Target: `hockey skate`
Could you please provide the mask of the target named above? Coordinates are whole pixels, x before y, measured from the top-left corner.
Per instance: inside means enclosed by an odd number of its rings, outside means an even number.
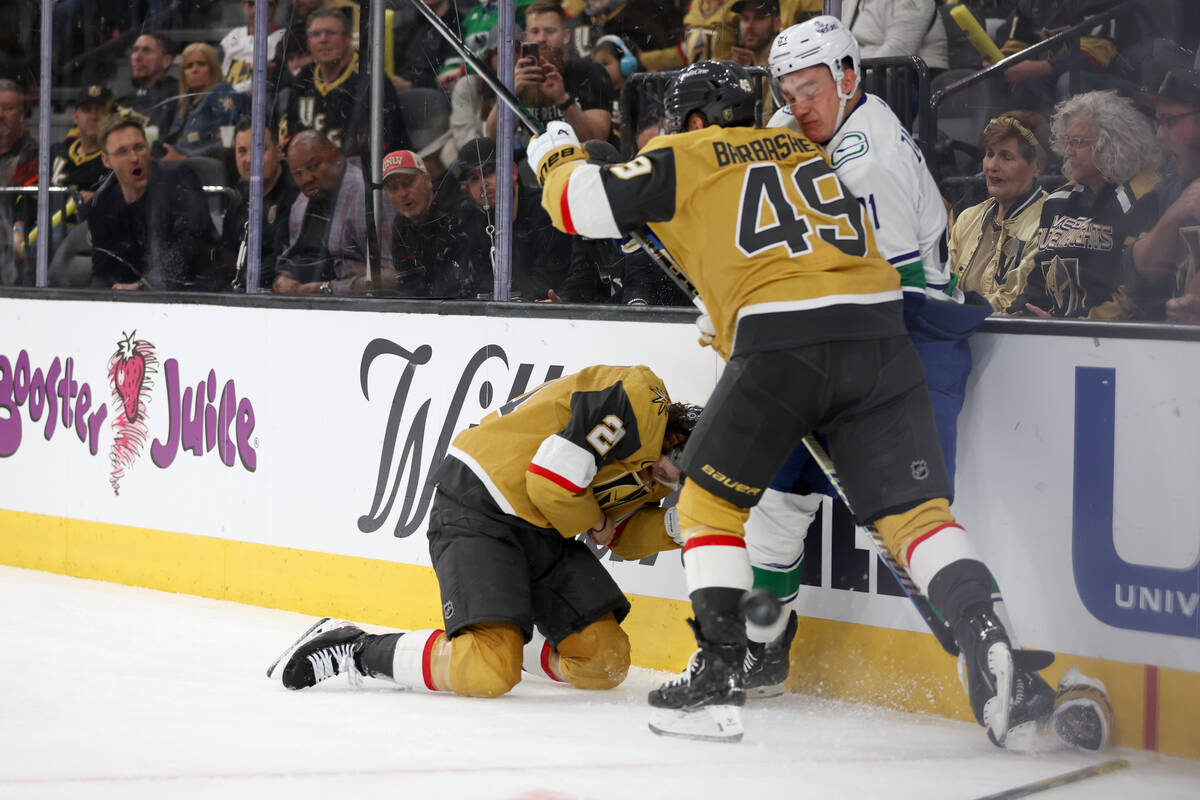
[[[267,670],[267,676],[273,678],[276,671],[282,664],[281,681],[286,688],[296,690],[311,687],[322,681],[340,674],[346,674],[352,687],[362,684],[363,673],[356,663],[356,656],[366,636],[365,632],[348,622],[329,618],[322,618],[289,647]]]
[[[716,645],[702,638],[697,622],[689,619],[699,645],[688,666],[680,676],[650,692],[648,700],[652,708],[650,730],[660,735],[711,741],[732,742],[740,741],[743,735],[740,708],[745,702],[742,667],[744,648],[741,644]]]
[[[972,710],[978,722],[988,730],[989,739],[998,746],[1004,747],[1009,732],[1016,670],[1008,636],[989,604],[973,606],[954,626],[955,639],[960,649],[958,665],[959,678],[968,694]]]
[[[1108,699],[1104,683],[1098,679],[1086,676],[1076,667],[1071,667],[1059,680],[1057,693],[1053,701],[1052,723],[1054,731],[1064,743],[1080,749],[1095,752],[1107,748],[1113,725],[1113,709]]]
[[[1046,731],[1054,707],[1054,692],[1049,685],[1037,672],[1053,663],[1054,655],[1045,650],[1014,650],[1012,654],[1014,666],[1013,691],[1009,714],[1008,734],[1002,746],[1008,749],[1022,751],[1041,749],[1040,736]]]
[[[786,692],[785,683],[789,673],[790,663],[790,648],[797,630],[797,617],[795,611],[790,611],[786,627],[780,637],[768,643],[749,641],[743,665],[745,677],[744,683],[746,696],[752,699],[760,699],[780,696]]]

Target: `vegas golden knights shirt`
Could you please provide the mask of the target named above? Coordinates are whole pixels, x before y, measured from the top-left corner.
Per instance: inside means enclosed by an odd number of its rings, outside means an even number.
[[[455,437],[437,477],[440,490],[454,497],[477,481],[482,483],[500,510],[539,527],[550,527],[569,539],[594,526],[604,512],[619,525],[613,550],[623,558],[637,558],[674,546],[663,528],[661,508],[634,514],[641,506],[665,498],[672,490],[654,480],[649,469],[661,455],[670,401],[662,380],[647,367],[593,366],[544,384],[511,401]]]
[[[836,178],[818,147],[790,129],[710,128],[654,138],[633,161],[604,167],[573,159],[544,170],[543,204],[559,229],[593,238],[618,237],[647,224],[684,269],[706,305],[717,333],[713,346],[726,358],[740,353],[784,348],[826,341],[905,335],[899,275],[879,254],[861,206]]]

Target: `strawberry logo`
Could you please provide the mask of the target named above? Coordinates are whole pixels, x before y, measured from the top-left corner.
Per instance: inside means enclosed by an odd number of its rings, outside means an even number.
[[[146,367],[145,355],[136,351],[133,337],[136,333],[136,330],[118,343],[114,381],[114,390],[122,403],[125,415],[129,422],[136,421],[140,404],[140,393],[145,379]]]
[[[115,494],[119,494],[119,482],[140,454],[148,434],[146,426],[146,407],[153,384],[150,375],[156,372],[157,360],[153,344],[143,339],[137,339],[135,330],[117,342],[117,349],[108,363],[108,378],[112,387],[113,401],[122,410],[111,418],[114,434],[110,457],[113,469],[109,479]]]

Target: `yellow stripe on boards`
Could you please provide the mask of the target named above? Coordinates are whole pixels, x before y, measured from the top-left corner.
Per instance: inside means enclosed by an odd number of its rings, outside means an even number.
[[[335,616],[395,628],[441,627],[440,596],[433,570],[428,567],[5,510],[0,509],[0,564],[324,616]],[[789,690],[972,721],[955,663],[928,634],[802,617],[793,647]],[[631,638],[633,661],[639,666],[676,672],[682,669],[696,644],[684,619],[692,614],[688,602],[631,594],[632,611],[623,626]],[[1117,718],[1112,744],[1139,748],[1143,743],[1145,669],[1142,665],[1061,654],[1043,674],[1052,687],[1070,665],[1104,681]],[[1200,707],[1200,672],[1160,668],[1157,749],[1166,754],[1200,759],[1200,728],[1195,725],[1195,710]]]

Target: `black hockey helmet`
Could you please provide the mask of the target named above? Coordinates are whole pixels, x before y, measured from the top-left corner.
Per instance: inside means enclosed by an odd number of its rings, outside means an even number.
[[[683,450],[687,442],[699,421],[703,411],[703,407],[698,405],[676,402],[669,405],[666,432],[667,436],[673,433],[681,434],[684,438],[681,442],[663,453],[673,464],[679,465]]]
[[[740,66],[732,62],[714,61],[701,61],[686,67],[677,74],[667,93],[665,107],[668,132],[683,132],[689,114],[694,111],[700,111],[710,124],[726,127],[757,125],[757,107],[760,101],[749,74]]]

